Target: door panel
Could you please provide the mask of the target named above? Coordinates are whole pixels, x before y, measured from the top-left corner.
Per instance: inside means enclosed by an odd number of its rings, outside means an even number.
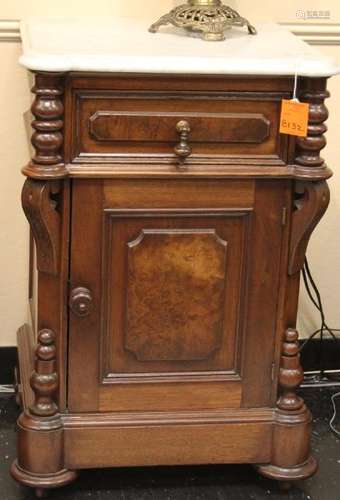
[[[165,362],[200,361],[208,359],[220,348],[223,323],[223,315],[226,275],[227,242],[218,236],[215,229],[147,229],[143,228],[135,239],[127,243],[127,288],[125,338],[124,347],[140,362]]]
[[[83,286],[91,290],[93,306],[88,316],[80,317],[70,312],[69,408],[73,411],[148,411],[234,408],[247,405],[266,406],[270,402],[271,371],[278,292],[278,277],[282,238],[282,207],[285,202],[285,190],[279,182],[260,181],[254,195],[254,181],[212,181],[152,180],[155,197],[148,197],[142,180],[74,180],[71,264],[71,287]],[[266,260],[267,276],[256,281],[253,273],[258,268],[257,259]],[[264,382],[255,395],[247,389],[255,375]],[[195,199],[206,199],[199,209],[186,194],[196,189]],[[265,355],[255,360],[250,353],[261,344]],[[262,324],[256,322],[259,306],[262,310]],[[243,185],[239,197],[234,195],[239,183]],[[268,299],[268,307],[260,301],[262,296]],[[134,203],[131,207],[131,190]]]
[[[106,382],[116,383],[131,374],[134,381],[138,379],[137,374],[144,374],[140,380],[153,382],[156,373],[162,373],[169,381],[170,373],[174,373],[177,381],[180,372],[195,372],[202,377],[202,371],[220,370],[233,374],[239,373],[235,354],[239,347],[237,315],[240,299],[241,283],[251,211],[238,212],[233,210],[209,210],[193,212],[189,210],[173,211],[165,209],[155,211],[121,210],[105,210],[104,227],[104,267],[102,288],[104,297],[102,338],[103,346],[101,357],[103,370],[102,375]]]

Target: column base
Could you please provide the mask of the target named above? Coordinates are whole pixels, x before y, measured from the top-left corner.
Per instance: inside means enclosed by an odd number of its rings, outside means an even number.
[[[267,464],[259,465],[255,465],[256,470],[262,475],[266,477],[274,480],[283,481],[294,481],[306,479],[310,477],[317,471],[318,465],[316,459],[312,456],[310,456],[307,461],[301,464],[295,466],[289,467],[280,467],[275,465]]]
[[[11,474],[15,480],[24,485],[33,488],[37,490],[42,490],[62,487],[72,482],[77,478],[78,474],[74,471],[70,471],[65,469],[55,473],[51,474],[36,474],[26,471],[19,466],[19,465],[16,459],[12,464],[11,469]]]

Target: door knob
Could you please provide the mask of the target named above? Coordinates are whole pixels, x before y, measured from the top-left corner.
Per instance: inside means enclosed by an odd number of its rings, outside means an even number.
[[[72,290],[70,295],[69,304],[70,308],[75,315],[82,317],[86,316],[90,314],[93,308],[93,301],[91,291],[84,287],[77,287]]]
[[[180,141],[174,148],[175,153],[180,159],[182,161],[191,154],[192,150],[188,142],[189,135],[191,131],[190,125],[186,120],[182,120],[177,123],[176,128],[177,131],[180,136]]]

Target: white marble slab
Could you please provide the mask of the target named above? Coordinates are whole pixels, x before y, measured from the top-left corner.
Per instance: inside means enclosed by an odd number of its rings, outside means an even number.
[[[20,59],[21,64],[32,70],[49,71],[85,71],[141,73],[206,74],[262,75],[293,75],[297,72],[301,76],[326,77],[340,73],[340,69],[333,59],[322,54],[282,27],[272,23],[257,25],[258,35],[252,36],[248,34],[246,28],[234,28],[227,33],[227,39],[222,42],[208,42],[201,39],[199,35],[193,35],[173,27],[161,27],[159,33],[154,34],[148,33],[148,28],[154,19],[118,18],[31,18],[21,22],[21,31],[23,43],[23,54]]]

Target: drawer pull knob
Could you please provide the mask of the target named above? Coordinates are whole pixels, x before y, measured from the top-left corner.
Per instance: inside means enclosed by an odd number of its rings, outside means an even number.
[[[83,317],[88,315],[91,313],[93,306],[92,293],[86,288],[82,287],[78,287],[73,289],[70,295],[69,306],[73,313],[78,316]]]
[[[177,123],[176,128],[177,131],[180,136],[180,142],[175,146],[174,151],[175,153],[180,159],[182,161],[191,154],[192,150],[188,143],[188,139],[191,129],[189,124],[186,120],[182,120]]]

